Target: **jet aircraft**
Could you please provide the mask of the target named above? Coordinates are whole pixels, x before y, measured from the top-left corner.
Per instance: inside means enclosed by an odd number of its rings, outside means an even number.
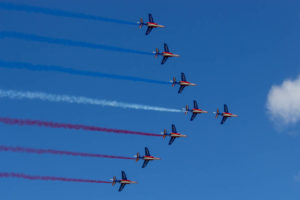
[[[180,87],[178,91],[178,93],[181,93],[186,86],[193,86],[197,85],[193,83],[187,81],[184,73],[182,71],[181,76],[181,81],[177,82],[175,77],[173,77],[173,80],[169,81],[172,83],[172,87],[173,87],[177,84],[181,86]]]
[[[164,50],[163,52],[159,52],[159,50],[157,47],[156,49],[154,53],[155,53],[155,57],[159,56],[157,55],[162,55],[163,57],[162,62],[161,60],[161,64],[164,64],[167,60],[169,57],[179,57],[179,55],[178,54],[174,54],[170,52],[167,44],[165,42],[164,45]]]
[[[136,181],[132,181],[127,179],[126,174],[124,171],[121,171],[122,175],[122,179],[121,180],[117,180],[115,175],[113,178],[114,179],[110,179],[112,180],[112,183],[113,187],[116,183],[120,183],[121,184],[118,191],[121,192],[125,186],[125,185],[129,184],[133,184],[137,183]]]
[[[205,113],[209,113],[206,111],[198,108],[198,105],[196,100],[192,101],[194,102],[194,107],[193,109],[189,109],[188,105],[186,105],[185,115],[186,114],[189,112],[192,112],[192,115],[190,121],[193,121],[198,114]]]
[[[218,108],[216,113],[215,111],[216,117],[217,119],[220,114],[222,117],[223,117],[221,121],[221,124],[224,124],[227,119],[227,118],[232,117],[238,117],[238,115],[230,113],[229,112],[228,107],[225,103],[224,106],[224,112],[222,113],[219,112],[219,110]]]
[[[139,28],[142,28],[143,25],[147,26],[146,35],[147,35],[151,32],[153,28],[163,28],[166,26],[160,25],[154,22],[152,15],[152,14],[149,13],[148,15],[149,17],[149,22],[144,23],[143,18],[140,18],[140,21],[138,22],[139,24]]]
[[[142,167],[143,168],[145,168],[149,162],[150,161],[156,160],[160,160],[160,158],[156,157],[150,155],[149,149],[146,147],[145,148],[145,156],[140,156],[140,155],[138,152],[135,157],[136,157],[136,160],[138,163],[139,159],[143,159],[144,161]]]
[[[167,137],[165,136],[169,136],[171,137],[169,143],[170,146],[174,141],[176,138],[181,137],[187,137],[187,135],[185,135],[178,133],[174,124],[172,124],[172,131],[171,133],[167,133],[167,131],[165,128],[163,134],[163,138]]]

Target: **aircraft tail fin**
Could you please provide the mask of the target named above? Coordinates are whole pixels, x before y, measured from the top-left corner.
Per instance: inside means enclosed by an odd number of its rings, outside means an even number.
[[[174,77],[173,76],[172,87],[174,87],[176,83],[176,78]]]
[[[116,176],[113,176],[112,182],[112,186],[114,186],[116,184],[117,180],[116,181]]]
[[[155,50],[155,58],[157,58],[159,54],[159,49],[157,47]]]
[[[188,105],[186,105],[185,114],[186,115],[188,113],[189,109]]]
[[[219,114],[220,114],[219,109],[218,107],[217,109],[215,118],[218,118]]]
[[[143,18],[140,18],[139,26],[140,30],[144,24],[143,22]]]
[[[167,135],[167,130],[165,128],[163,134],[163,138],[164,140]]]
[[[140,156],[139,151],[136,155],[136,162],[138,162],[140,158]]]

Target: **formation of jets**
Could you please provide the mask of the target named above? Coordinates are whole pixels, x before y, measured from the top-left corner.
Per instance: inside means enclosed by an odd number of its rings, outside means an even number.
[[[187,81],[185,74],[181,71],[181,78],[178,82],[175,77],[170,81],[173,87],[179,84],[178,94],[181,94],[185,87],[190,86],[196,86],[196,84],[191,82]],[[188,137],[185,135],[177,132],[175,124],[171,124],[171,132],[168,132],[165,128],[162,134],[163,139],[170,137],[168,144],[172,145],[176,138]],[[153,28],[164,28],[165,26],[154,22],[152,14],[148,14],[149,18],[149,22],[145,22],[141,17],[139,22],[139,28],[142,28],[143,26],[147,26],[146,35],[149,35]],[[179,57],[179,55],[170,52],[168,45],[164,42],[164,51],[160,52],[158,48],[156,48],[154,53],[155,57],[162,56],[163,58],[160,64],[165,64],[169,57]],[[150,161],[159,160],[161,159],[151,155],[149,149],[145,146],[145,155],[141,156],[139,152],[135,155],[136,161],[143,160],[142,168],[146,167]],[[198,104],[196,100],[194,100],[192,109],[191,110],[187,104],[184,110],[185,114],[192,113],[190,120],[191,122],[195,119],[197,115],[209,112],[199,108]],[[115,185],[116,183],[120,183],[119,191],[122,191],[127,184],[134,184],[138,182],[129,180],[128,180],[124,171],[121,171],[122,177],[119,181],[114,175],[112,181],[112,185]],[[221,124],[224,124],[227,118],[233,117],[237,117],[238,115],[230,113],[226,104],[224,104],[224,112],[220,113],[219,109],[214,113],[216,119],[218,116],[222,116]]]

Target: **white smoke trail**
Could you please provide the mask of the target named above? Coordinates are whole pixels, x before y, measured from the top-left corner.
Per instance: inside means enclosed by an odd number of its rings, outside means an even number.
[[[73,103],[78,104],[86,104],[102,106],[106,106],[117,107],[126,109],[148,110],[166,112],[182,112],[182,110],[178,109],[173,109],[161,107],[152,106],[137,104],[126,103],[115,101],[97,99],[89,98],[81,96],[59,95],[46,93],[42,92],[18,91],[14,90],[4,90],[0,89],[0,98],[19,99],[36,99],[44,101],[57,102]]]

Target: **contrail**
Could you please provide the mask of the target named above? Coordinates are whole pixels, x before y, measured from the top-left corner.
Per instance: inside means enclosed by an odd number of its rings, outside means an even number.
[[[10,3],[0,2],[0,9],[6,10],[21,11],[29,13],[37,13],[54,16],[65,17],[81,19],[99,21],[114,23],[121,24],[133,25],[137,25],[136,23],[128,21],[115,19],[98,16],[91,15],[82,13],[67,11],[56,9],[46,8],[22,4],[16,4]]]
[[[100,127],[83,125],[73,124],[62,123],[52,122],[43,121],[37,120],[19,119],[3,117],[0,117],[0,123],[11,125],[18,125],[37,126],[53,128],[61,128],[77,130],[84,130],[89,131],[104,132],[120,134],[129,134],[147,136],[155,136],[159,137],[163,136],[161,134],[149,133],[135,131],[116,129],[106,128]]]
[[[52,94],[41,92],[19,91],[13,90],[4,90],[0,89],[0,98],[19,99],[17,100],[28,99],[32,100],[35,99],[44,101],[55,102],[61,102],[75,104],[85,104],[101,106],[106,106],[122,108],[126,109],[147,110],[151,111],[170,112],[183,112],[182,110],[178,109],[173,109],[169,108],[152,106],[139,104],[124,103],[122,102],[106,100],[96,99],[80,96],[60,95]]]
[[[58,150],[48,149],[36,149],[32,148],[16,147],[12,147],[0,145],[0,151],[4,151],[19,152],[28,153],[43,154],[47,154],[66,155],[73,156],[90,157],[99,158],[103,158],[122,159],[133,160],[136,158],[130,157],[119,156],[107,155],[100,154],[86,153],[74,152]]]
[[[98,72],[94,72],[75,69],[63,67],[62,66],[44,65],[38,65],[29,63],[21,62],[10,62],[2,60],[0,60],[0,67],[5,68],[25,69],[35,71],[49,71],[60,72],[75,75],[86,76],[91,77],[102,78],[106,78],[131,81],[137,82],[141,82],[159,84],[166,84],[164,85],[170,84],[170,82],[147,79],[137,77],[129,76],[118,75],[114,74],[110,74]]]
[[[85,42],[71,40],[58,38],[54,38],[43,36],[18,32],[3,31],[1,32],[0,33],[0,38],[11,38],[24,40],[29,41],[39,42],[53,44],[68,46],[95,49],[100,49],[110,51],[114,51],[130,53],[146,55],[153,55],[153,53],[142,51],[112,46],[109,45],[97,44]]]
[[[66,178],[62,177],[46,176],[36,176],[28,175],[20,173],[8,172],[10,173],[4,172],[0,172],[0,178],[19,178],[33,180],[53,181],[57,181],[74,182],[91,183],[112,183],[109,181],[96,180],[86,179]]]

